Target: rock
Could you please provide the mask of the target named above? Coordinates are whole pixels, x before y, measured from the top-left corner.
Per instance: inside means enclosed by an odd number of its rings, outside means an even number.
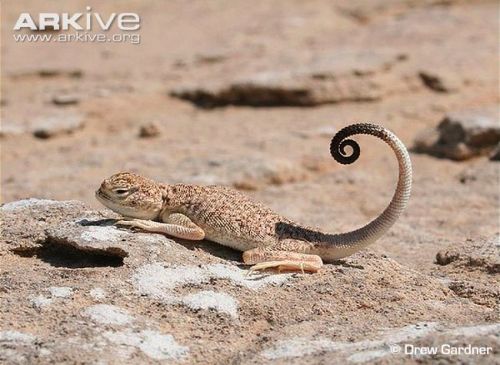
[[[435,71],[425,70],[421,70],[418,74],[423,84],[430,89],[434,91],[439,92],[448,93],[457,91],[462,85],[462,80],[458,77],[456,73],[449,72],[444,70]]]
[[[129,331],[113,332],[105,332],[103,335],[107,340],[114,344],[118,345],[120,350],[122,350],[124,346],[126,348],[139,349],[148,357],[155,360],[181,360],[187,356],[189,352],[189,348],[187,346],[183,346],[177,343],[172,335],[165,335],[157,331],[145,330],[138,333],[127,330]],[[131,355],[127,350],[124,357],[127,358]]]
[[[76,201],[58,201],[32,198],[3,204],[0,209],[1,214],[2,240],[7,250],[15,250],[32,249],[40,246],[40,242],[44,242],[47,238],[46,229],[53,225],[56,225],[63,220],[82,219],[86,216],[85,212],[87,209],[83,203]]]
[[[212,50],[202,53],[196,54],[195,57],[195,63],[200,64],[212,64],[219,63],[225,61],[228,57],[228,55],[223,51]]]
[[[400,55],[392,52],[381,52],[377,53],[355,50],[338,51],[334,54],[324,55],[306,67],[291,71],[279,71],[273,70],[230,81],[226,83],[217,82],[207,83],[202,86],[196,85],[183,86],[171,91],[171,96],[192,102],[199,107],[209,108],[228,105],[273,106],[311,106],[331,103],[365,101],[372,101],[380,99],[386,94],[401,87],[396,79],[386,75],[395,64],[402,61]]]
[[[80,100],[79,96],[75,94],[57,94],[59,95],[54,95],[52,99],[53,104],[61,106],[74,105],[79,104]]]
[[[73,222],[61,223],[54,227],[51,227],[46,230],[47,240],[55,244],[66,245],[76,248],[82,251],[87,251],[97,253],[108,254],[114,256],[118,256],[123,258],[128,256],[128,245],[122,243],[122,238],[127,234],[118,229],[114,226],[103,223],[98,225],[90,225],[92,221],[84,220]]]
[[[455,160],[464,160],[477,156],[487,154],[500,142],[500,126],[498,122],[498,117],[496,109],[485,109],[483,110],[473,110],[447,114],[439,124],[436,129],[431,129],[425,130],[416,137],[414,144],[414,151],[422,153],[427,153],[439,157],[447,158]]]
[[[139,131],[139,137],[143,138],[147,138],[159,136],[161,133],[161,131],[157,123],[153,122],[152,122],[141,125]]]
[[[48,307],[52,304],[53,300],[49,298],[47,298],[41,295],[31,299],[31,303],[33,307],[39,310],[42,310]]]
[[[500,273],[500,236],[496,236],[489,240],[483,240],[477,241],[467,240],[464,244],[458,245],[453,245],[441,251],[436,254],[436,264],[444,266],[449,266],[454,270],[463,271],[479,270],[491,274],[496,274]]]
[[[212,291],[203,291],[198,293],[189,295],[183,298],[182,301],[184,305],[193,310],[212,309],[224,314],[226,314],[234,318],[238,318],[238,302],[234,298],[227,294],[223,293],[219,293]]]
[[[78,79],[84,77],[84,72],[82,69],[65,67],[56,68],[46,67],[39,67],[35,65],[35,66],[24,68],[14,72],[10,73],[10,76],[15,79],[20,78],[29,78],[33,76],[43,78],[55,78],[59,77],[70,78]]]
[[[57,115],[46,117],[41,118],[33,122],[34,128],[33,134],[36,138],[46,139],[61,135],[66,135],[71,134],[80,129],[84,128],[84,117],[79,114],[71,114],[67,115]]]
[[[493,150],[489,157],[490,160],[493,161],[500,161],[500,141],[495,148]]]
[[[459,296],[465,298],[472,300],[474,303],[492,308],[496,308],[500,303],[500,284],[499,280],[500,266],[500,237],[498,235],[490,239],[474,240],[467,240],[462,244],[454,244],[436,254],[436,263],[438,266],[436,271],[441,276],[446,275],[448,282],[448,287]]]
[[[457,296],[469,299],[477,304],[492,308],[497,308],[500,303],[500,290],[498,285],[493,285],[476,281],[464,280],[455,280],[450,282],[448,286]]]
[[[133,321],[135,318],[131,317],[127,311],[114,305],[99,304],[87,308],[84,312],[84,315],[90,317],[94,322],[102,324],[106,324],[123,325],[127,324]]]
[[[4,204],[1,208],[2,238],[0,242],[0,250],[13,252],[24,257],[36,257],[49,264],[56,267],[118,267],[125,264],[131,267],[140,266],[152,258],[170,262],[180,258],[174,253],[165,251],[169,246],[178,244],[163,235],[157,234],[134,233],[129,230],[117,228],[114,224],[117,219],[110,219],[105,216],[117,217],[113,212],[98,212],[90,210],[83,203],[75,201],[59,201],[35,199],[28,199]],[[180,255],[186,255],[188,251],[179,246]]]
[[[38,69],[35,73],[39,75],[41,77],[60,77],[79,78],[83,77],[84,73],[82,70],[78,69],[59,69],[47,68]],[[21,75],[24,76],[30,76],[31,72],[28,71]]]
[[[371,341],[351,342],[352,343],[340,342],[336,342],[323,337],[315,339],[304,337],[296,337],[279,341],[271,347],[264,350],[260,355],[265,358],[271,360],[298,358],[317,353],[326,352],[332,353],[337,352],[345,353],[348,361],[356,363],[361,362],[365,362],[390,355],[394,350],[392,346],[397,346],[397,344],[406,341],[413,341],[419,338],[427,336],[436,331],[438,327],[438,323],[434,322],[423,322],[396,329],[387,330],[382,334],[382,338],[378,337]],[[390,344],[390,349],[386,344]]]
[[[230,185],[236,188],[244,190],[256,190],[267,185],[278,185],[305,180],[310,176],[309,170],[299,162],[295,162],[285,159],[276,158],[272,159],[256,156],[251,157],[231,158],[226,158],[222,157],[218,159],[215,157],[209,160],[192,159],[188,159],[181,162],[176,170],[182,172],[182,176],[178,176],[180,181],[189,181],[193,183]]]
[[[102,288],[96,287],[98,288],[93,288],[89,293],[92,298],[97,301],[100,301],[106,298],[106,293]]]
[[[2,121],[2,125],[0,127],[0,137],[16,136],[22,134],[26,131],[18,125],[16,124],[13,125],[8,122]]]
[[[386,343],[400,346],[424,340],[422,346],[438,338],[443,344],[457,339],[471,341],[498,332],[498,324],[466,326],[474,321],[485,322],[492,321],[493,289],[477,286],[481,291],[470,292],[469,286],[451,285],[449,289],[439,279],[404,266],[389,258],[365,251],[324,267],[320,273],[312,275],[261,273],[247,276],[247,269],[239,267],[241,254],[232,262],[231,255],[203,242],[178,243],[162,235],[136,232],[115,228],[114,213],[96,211],[79,202],[30,199],[6,204],[1,207],[2,231],[0,238],[0,299],[8,305],[0,306],[0,315],[3,325],[0,335],[0,363],[55,363],[62,359],[66,362],[152,363],[158,360],[217,363],[236,358],[243,363],[327,363],[333,359],[345,362],[389,361],[391,354]],[[474,274],[488,275],[493,283],[494,275],[475,268],[488,267],[497,260],[489,249],[472,248],[448,255],[453,259],[442,259],[449,264],[437,268],[443,270],[455,267],[457,274],[464,271],[458,263],[472,261],[462,258],[462,253],[481,253],[476,266],[470,266],[468,283]],[[482,292],[483,305],[473,304],[478,295]],[[248,338],[253,338],[259,343],[249,345]],[[112,258],[119,259],[118,265],[110,264]],[[394,318],[389,326],[387,316]]]
[[[73,289],[70,287],[50,287],[49,290],[52,296],[58,298],[68,298],[72,296],[73,294]]]
[[[37,357],[38,353],[38,341],[35,335],[13,330],[2,330],[0,333],[0,362],[4,364],[30,364],[29,358]]]

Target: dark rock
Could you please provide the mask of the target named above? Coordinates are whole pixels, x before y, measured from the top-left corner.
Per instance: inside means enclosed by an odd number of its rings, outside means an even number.
[[[489,157],[491,161],[500,161],[500,141],[492,152]]]
[[[49,68],[45,69],[41,69],[36,73],[41,77],[58,77],[63,76],[61,77],[76,78],[81,78],[83,75],[83,71],[79,69],[70,69],[66,70],[60,69],[54,69]]]
[[[80,101],[79,96],[75,94],[63,94],[59,95],[54,95],[52,99],[53,104],[61,106],[74,105],[78,104]]]
[[[452,92],[457,91],[460,87],[462,82],[460,78],[456,75],[446,71],[429,71],[425,70],[419,72],[419,76],[424,85],[433,91],[446,93],[447,92]]]
[[[305,67],[292,71],[269,71],[226,82],[209,82],[201,86],[197,85],[191,85],[178,88],[170,92],[171,96],[192,102],[198,106],[208,108],[230,105],[271,106],[311,106],[331,103],[371,101],[379,100],[385,95],[401,87],[400,82],[388,73],[395,64],[402,61],[401,55],[390,52],[371,53],[371,52],[352,51],[340,52],[328,56],[324,56]]]
[[[147,138],[159,136],[161,133],[161,131],[157,123],[153,122],[151,122],[140,126],[139,135],[139,137],[143,138]]]
[[[431,129],[425,130],[415,138],[414,151],[422,153],[427,153],[439,157],[447,158],[455,160],[464,160],[476,156],[488,154],[500,141],[500,127],[496,110],[484,109],[486,110],[474,110],[447,114],[435,129]]]
[[[73,114],[69,115],[56,115],[48,117],[44,117],[37,120],[33,123],[34,125],[33,135],[38,138],[45,139],[51,138],[60,135],[71,134],[80,129],[84,127],[84,119],[82,115],[78,114]]]

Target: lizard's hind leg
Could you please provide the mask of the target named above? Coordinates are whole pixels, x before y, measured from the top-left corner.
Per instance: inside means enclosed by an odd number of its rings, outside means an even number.
[[[292,252],[269,248],[254,248],[243,253],[243,260],[245,264],[253,265],[250,269],[249,273],[256,271],[264,270],[270,268],[276,268],[280,271],[285,271],[316,272],[322,267],[323,263],[321,257],[317,255]]]

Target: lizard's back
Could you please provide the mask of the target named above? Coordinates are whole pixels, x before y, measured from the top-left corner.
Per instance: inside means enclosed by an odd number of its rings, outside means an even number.
[[[289,221],[264,205],[253,200],[236,190],[227,187],[213,185],[205,186],[177,184],[170,186],[171,196],[168,203],[174,210],[187,216],[196,224],[204,230],[206,239],[243,251],[248,249],[270,245],[277,242],[276,227],[277,223]]]

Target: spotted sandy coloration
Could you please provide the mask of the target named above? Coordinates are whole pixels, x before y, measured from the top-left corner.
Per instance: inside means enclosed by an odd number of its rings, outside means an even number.
[[[275,267],[316,271],[322,264],[322,259],[329,261],[347,256],[359,250],[378,239],[395,223],[406,207],[411,192],[411,162],[405,146],[393,133],[380,126],[366,123],[361,123],[348,126],[337,133],[332,140],[330,148],[333,157],[342,164],[350,164],[359,157],[360,149],[357,143],[347,137],[357,134],[367,134],[375,136],[386,142],[395,152],[399,165],[399,177],[396,191],[391,202],[381,215],[365,226],[351,232],[336,234],[330,234],[295,223],[239,192],[228,187],[179,184],[171,185],[159,183],[138,175],[126,172],[118,173],[103,181],[96,193],[98,200],[114,211],[134,220],[118,223],[152,232],[161,232],[178,237],[197,240],[205,238],[244,252],[243,259],[246,263],[266,263],[257,265],[257,269]],[[351,155],[346,154],[345,146],[351,147]]]

